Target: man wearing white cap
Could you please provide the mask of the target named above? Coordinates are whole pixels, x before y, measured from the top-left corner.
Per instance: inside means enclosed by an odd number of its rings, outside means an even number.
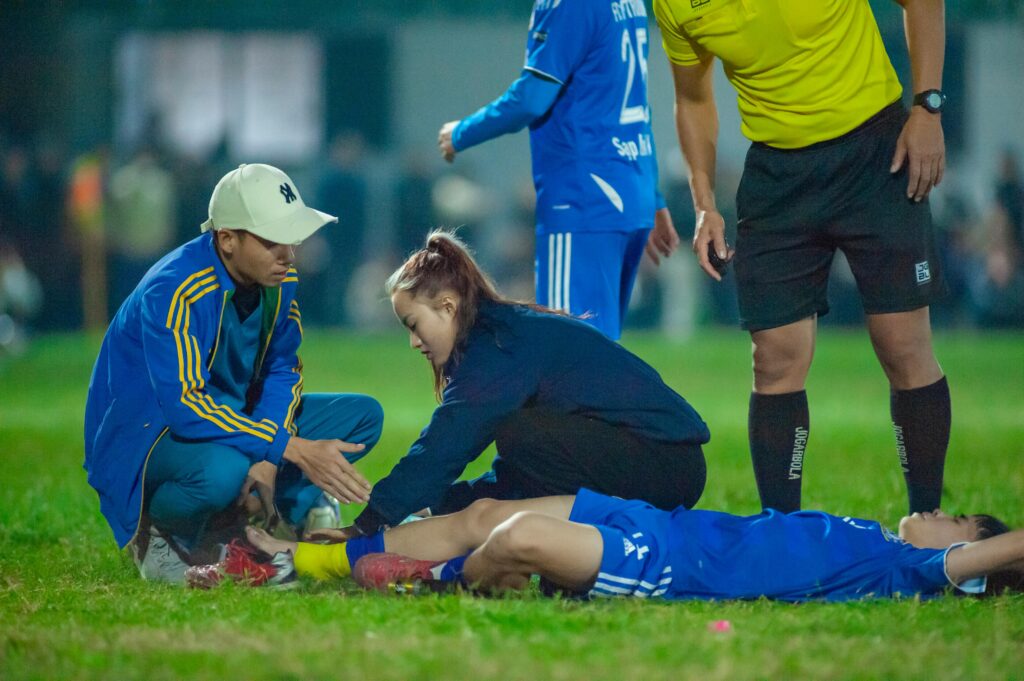
[[[91,378],[85,416],[85,469],[120,548],[131,544],[143,578],[181,582],[191,555],[200,546],[209,547],[209,521],[234,503],[253,512],[262,511],[270,525],[280,518],[300,531],[333,506],[327,494],[349,504],[367,501],[370,485],[351,463],[368,453],[380,436],[383,417],[380,405],[369,396],[349,394],[302,394],[302,366],[296,353],[302,338],[301,315],[294,297],[298,279],[293,265],[294,247],[335,218],[306,206],[291,179],[279,169],[263,164],[242,165],[223,177],[214,190],[202,235],[174,250],[154,265],[120,308],[106,334]]]

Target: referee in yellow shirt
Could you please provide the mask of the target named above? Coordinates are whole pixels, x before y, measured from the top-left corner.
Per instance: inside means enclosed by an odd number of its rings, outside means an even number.
[[[814,350],[817,316],[827,313],[827,275],[836,248],[842,249],[851,265],[863,301],[871,342],[891,385],[891,413],[912,512],[938,508],[951,420],[948,384],[933,354],[928,305],[944,291],[927,200],[930,189],[941,181],[946,160],[940,112],[945,99],[941,89],[945,34],[943,0],[902,0],[915,97],[909,114],[900,102],[902,89],[885,51],[868,0],[654,0],[654,7],[675,80],[677,132],[687,164],[697,218],[693,247],[705,272],[720,281],[708,251],[725,260],[732,256],[724,239],[724,220],[715,205],[714,188],[718,118],[712,91],[712,63],[717,56],[736,90],[744,135],[752,140],[736,200],[739,220],[735,259],[741,322],[752,335],[754,378],[749,411],[749,437],[754,470],[762,505],[788,512],[799,508],[805,449],[810,425],[805,385]]]

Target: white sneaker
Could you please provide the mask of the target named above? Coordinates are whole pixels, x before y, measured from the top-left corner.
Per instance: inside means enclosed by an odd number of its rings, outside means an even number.
[[[142,578],[149,581],[159,581],[177,584],[183,584],[185,580],[185,572],[189,566],[182,556],[183,552],[173,541],[166,538],[154,527],[150,526],[148,531],[141,532],[132,546],[133,556]]]
[[[321,496],[317,503],[307,513],[303,529],[307,533],[313,530],[326,529],[336,529],[341,527],[340,504],[335,498],[325,492]]]

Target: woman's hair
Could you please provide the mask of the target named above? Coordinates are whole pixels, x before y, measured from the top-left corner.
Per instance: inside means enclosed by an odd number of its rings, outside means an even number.
[[[1024,572],[1012,568],[991,573],[987,577],[986,590],[981,597],[997,596],[1007,591],[1014,592],[1024,592]],[[1010,528],[1001,520],[991,515],[985,514],[976,514],[971,516],[977,526],[977,541],[988,539],[1009,532]]]
[[[433,300],[440,292],[448,290],[457,294],[460,300],[455,318],[456,332],[452,357],[457,357],[462,345],[476,321],[481,301],[487,301],[504,304],[522,304],[538,311],[565,314],[542,306],[502,298],[493,282],[479,267],[466,244],[452,233],[442,230],[434,230],[428,234],[424,248],[414,253],[388,278],[385,287],[389,297],[400,291],[408,292],[411,296],[422,296]],[[434,367],[434,384],[436,396],[439,402],[447,380],[441,367]]]
[[[456,320],[457,331],[455,345],[459,345],[474,324],[481,300],[497,302],[514,302],[502,299],[490,278],[482,271],[465,244],[453,234],[440,230],[434,230],[427,237],[425,247],[414,253],[390,276],[385,285],[389,297],[402,290],[413,296],[421,295],[433,300],[441,291],[450,290],[457,294],[461,302],[457,311]]]

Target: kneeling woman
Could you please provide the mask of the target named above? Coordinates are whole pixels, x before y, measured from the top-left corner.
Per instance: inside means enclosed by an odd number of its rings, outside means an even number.
[[[387,287],[397,317],[409,331],[411,343],[433,366],[435,391],[440,403],[427,427],[390,474],[375,485],[366,509],[355,521],[358,531],[369,534],[426,507],[438,514],[457,511],[479,498],[514,499],[573,493],[583,487],[619,497],[642,499],[659,508],[692,507],[703,492],[706,470],[701,446],[710,439],[708,428],[688,402],[666,385],[653,368],[587,324],[555,311],[502,299],[460,240],[445,232],[433,232],[425,248],[412,255],[388,280]],[[456,483],[463,470],[493,442],[498,450],[491,471],[476,480]]]

